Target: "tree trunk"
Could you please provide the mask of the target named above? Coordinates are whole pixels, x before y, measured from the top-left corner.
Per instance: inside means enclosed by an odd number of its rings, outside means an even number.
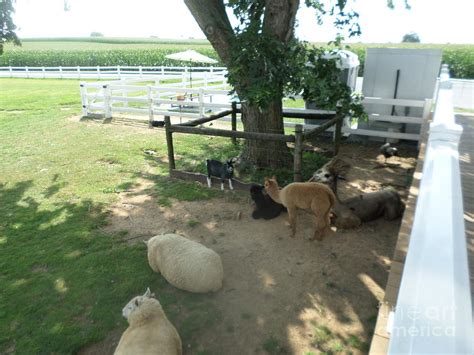
[[[242,158],[247,161],[258,167],[292,167],[291,163],[292,159],[287,146],[285,142],[281,142],[258,140],[247,140]],[[284,128],[282,116],[282,105],[281,100],[276,100],[271,103],[267,109],[263,110],[256,106],[246,103],[242,103],[242,120],[245,132],[260,132],[284,134]]]
[[[235,41],[236,37],[228,18],[223,0],[183,0],[211,44],[218,54],[223,63],[229,68],[232,64],[230,60],[232,48],[231,44]],[[293,33],[296,14],[299,4],[299,0],[273,0],[266,2],[264,26],[265,33],[272,34],[282,42],[287,43],[293,37]],[[249,132],[284,134],[281,98],[271,103],[268,108],[263,110],[256,106],[243,102],[242,106],[244,131]],[[258,167],[291,167],[291,157],[286,143],[280,142],[248,140],[242,157]]]

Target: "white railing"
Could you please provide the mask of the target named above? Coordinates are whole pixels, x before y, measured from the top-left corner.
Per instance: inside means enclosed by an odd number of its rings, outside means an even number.
[[[193,88],[186,75],[180,80],[174,83],[165,83],[159,78],[144,78],[140,79],[130,78],[111,82],[81,83],[81,92],[83,111],[84,116],[94,113],[103,114],[107,118],[112,117],[113,113],[131,113],[135,115],[146,115],[151,122],[156,115],[176,116],[182,119],[193,119],[224,110],[231,110],[231,103],[234,98],[229,95],[229,88],[225,76],[225,72],[215,72],[211,73],[202,73],[201,77],[193,79]],[[420,134],[371,129],[370,123],[378,121],[400,123],[422,124],[430,114],[432,99],[420,100],[386,99],[369,97],[364,99],[365,104],[376,105],[401,106],[422,108],[422,117],[380,115],[376,114],[369,115],[369,128],[359,129],[349,124],[341,128],[344,133],[383,138],[400,139],[419,141]],[[285,111],[296,113],[320,113],[323,111],[300,108],[285,108]],[[304,124],[304,129],[317,128],[317,124]],[[293,127],[295,122],[285,122],[285,127]],[[226,121],[225,116],[221,121]],[[327,131],[333,131],[332,127]]]
[[[443,66],[441,79],[433,122],[430,127],[422,176],[407,256],[392,324],[387,328],[390,334],[389,354],[472,354],[474,337],[470,285],[463,213],[463,205],[459,161],[458,144],[463,128],[456,124],[454,119],[452,90],[447,67]]]
[[[87,116],[92,113],[104,114],[105,118],[110,118],[115,113],[129,113],[148,116],[150,122],[153,121],[155,115],[163,115],[193,118],[203,117],[207,112],[224,110],[230,108],[229,90],[222,90],[227,88],[227,82],[224,71],[223,72],[204,73],[198,78],[194,78],[191,84],[187,75],[183,76],[182,80],[172,83],[162,83],[161,77],[157,77],[124,79],[119,81],[90,83],[84,82],[80,83],[83,116]]]
[[[189,77],[192,73],[192,77],[200,77],[206,73],[212,75],[226,72],[226,68],[222,67],[176,67],[154,66],[90,66],[86,67],[76,66],[40,67],[13,67],[0,67],[0,77],[9,78],[49,78],[72,79],[119,79],[133,77],[144,78],[146,77],[157,76],[171,79],[175,77]]]

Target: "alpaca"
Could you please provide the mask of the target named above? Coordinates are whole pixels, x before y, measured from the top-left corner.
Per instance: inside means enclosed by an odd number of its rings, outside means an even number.
[[[323,184],[313,182],[291,183],[280,190],[276,178],[274,177],[270,179],[266,177],[264,185],[268,194],[275,202],[283,204],[288,210],[289,223],[291,228],[291,237],[295,237],[296,229],[296,213],[298,208],[301,209],[311,210],[314,214],[316,218],[315,231],[314,236],[309,240],[322,240],[330,225],[330,213],[336,202],[336,197],[330,188]]]
[[[267,220],[275,218],[280,215],[281,211],[286,211],[286,208],[282,205],[278,203],[274,202],[272,198],[270,198],[268,194],[264,193],[264,186],[256,184],[252,184],[250,189],[250,193],[251,197],[255,204],[255,209],[252,213],[252,217],[255,219],[263,218],[263,219]]]

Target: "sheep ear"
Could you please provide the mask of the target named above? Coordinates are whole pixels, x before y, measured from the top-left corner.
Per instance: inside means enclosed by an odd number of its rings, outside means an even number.
[[[136,306],[138,307],[139,306],[139,302],[138,299],[135,299],[135,303],[134,301],[135,305]]]
[[[144,295],[144,297],[150,298],[151,296],[151,291],[148,287]]]

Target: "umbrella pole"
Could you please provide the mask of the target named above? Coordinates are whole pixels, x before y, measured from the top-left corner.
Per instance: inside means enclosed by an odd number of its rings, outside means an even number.
[[[192,90],[192,74],[191,67],[189,67],[190,81],[190,87]],[[193,96],[191,92],[191,101],[193,101]]]

